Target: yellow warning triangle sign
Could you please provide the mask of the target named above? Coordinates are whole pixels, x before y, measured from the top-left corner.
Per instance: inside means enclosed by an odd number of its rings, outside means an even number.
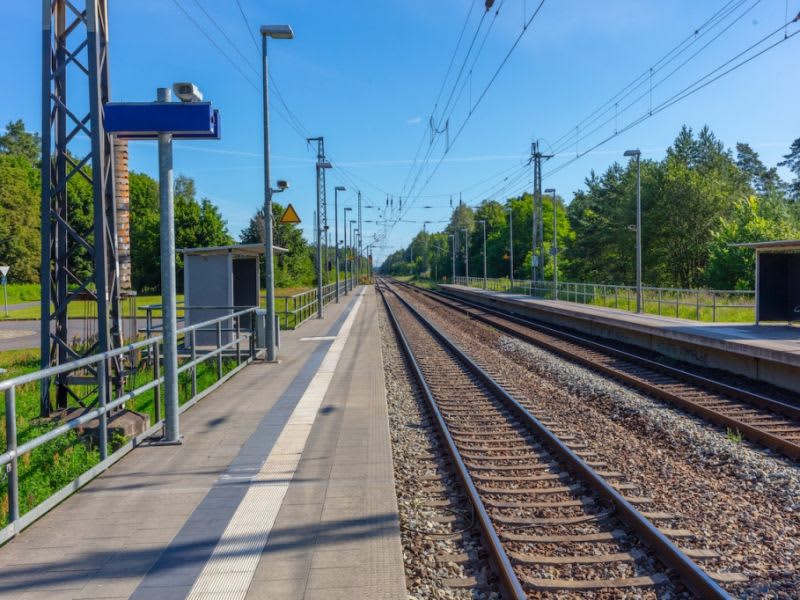
[[[297,224],[301,223],[301,219],[290,202],[285,210],[280,219],[279,224]]]

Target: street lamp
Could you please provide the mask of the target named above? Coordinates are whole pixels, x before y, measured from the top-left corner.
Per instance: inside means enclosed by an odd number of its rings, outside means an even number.
[[[270,181],[269,127],[268,74],[267,47],[267,39],[293,39],[294,35],[291,27],[287,25],[267,25],[261,27],[260,31],[262,38],[262,64],[263,78],[262,82],[263,98],[264,164],[264,182],[265,198],[264,202],[265,244],[265,275],[266,297],[266,321],[265,325],[266,349],[266,360],[272,362],[277,359],[277,354],[275,341],[276,337],[274,277],[272,217],[272,191]]]
[[[642,298],[642,263],[641,214],[641,176],[640,159],[641,153],[639,149],[624,151],[624,157],[635,157],[637,169],[637,206],[636,229],[636,287],[637,313],[641,313],[643,309]]]
[[[467,281],[467,286],[469,286],[469,242],[469,233],[467,227],[462,229],[465,235],[465,274]]]
[[[357,223],[357,220],[352,219],[349,221],[350,225],[350,241],[352,253],[351,252],[350,268],[351,286],[351,290],[354,290],[355,284],[355,261],[354,252],[355,242],[353,225]]]
[[[451,284],[455,284],[456,270],[456,259],[455,234],[448,234],[451,242],[452,252],[452,273]]]
[[[512,207],[505,208],[505,211],[509,216],[509,266],[510,286],[513,290],[514,280],[514,268],[513,245],[513,211]]]
[[[348,259],[347,236],[347,212],[352,211],[352,207],[345,207],[343,210],[343,222],[345,226],[343,234],[344,235],[343,248],[345,253],[344,262],[344,274],[345,292],[347,296],[349,284],[348,279]]]
[[[487,272],[486,249],[486,220],[479,220],[478,223],[482,224],[483,230],[483,285],[484,289],[487,289]]]
[[[558,251],[557,228],[557,213],[556,190],[553,188],[545,189],[545,193],[551,194],[552,198],[553,218],[553,240],[551,248],[551,252],[553,260],[553,295],[554,299],[558,300],[558,268],[557,257]]]
[[[337,186],[334,188],[335,196],[335,207],[334,205],[335,223],[334,240],[336,241],[335,256],[335,298],[337,304],[339,301],[339,260],[338,227],[338,191],[346,191],[345,186]]]

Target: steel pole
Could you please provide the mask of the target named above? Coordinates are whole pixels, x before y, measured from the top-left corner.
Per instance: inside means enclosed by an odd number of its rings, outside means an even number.
[[[8,311],[7,288],[7,277],[3,274],[2,280],[4,292],[4,308],[5,316],[8,317]]]
[[[451,238],[452,254],[452,277],[451,284],[455,284],[456,270],[456,255],[455,238],[455,234],[451,234],[449,237]]]
[[[509,215],[509,255],[510,261],[509,265],[510,285],[513,289],[514,275],[514,266],[513,243],[513,211],[510,207],[508,211]]]
[[[557,227],[557,209],[556,194],[554,190],[552,197],[553,219],[553,243],[552,247],[553,263],[553,280],[554,292],[553,290],[554,299],[558,300],[558,250]]]
[[[637,262],[636,269],[637,303],[637,313],[641,313],[643,309],[642,302],[642,243],[641,230],[642,226],[641,213],[641,181],[640,158],[640,154],[637,154],[637,212],[636,235],[636,258]]]
[[[334,236],[335,246],[335,302],[339,304],[339,252],[338,229],[338,190],[336,187],[335,190],[334,212],[335,226]]]
[[[484,289],[487,289],[487,267],[486,244],[486,223],[484,220],[482,224],[483,226],[483,285]]]
[[[316,247],[317,269],[317,315],[319,319],[323,319],[322,262],[321,242],[322,238],[321,222],[320,187],[321,167],[318,160],[316,167],[317,186],[316,203]]]
[[[464,229],[465,237],[465,276],[467,279],[467,285],[469,285],[469,234],[468,229]]]
[[[165,417],[165,442],[180,443],[178,383],[175,254],[173,158],[172,149],[172,135],[167,133],[158,133],[158,148],[160,207],[160,246],[162,302],[163,359],[164,365]],[[171,98],[170,88],[158,88],[157,102],[169,102]]]
[[[265,276],[266,298],[266,321],[265,325],[266,359],[271,362],[277,360],[275,321],[274,265],[273,250],[272,195],[270,179],[269,117],[268,84],[267,36],[262,36],[262,59],[263,71],[262,76],[263,98],[264,164],[264,181],[265,191],[264,202],[265,248]]]

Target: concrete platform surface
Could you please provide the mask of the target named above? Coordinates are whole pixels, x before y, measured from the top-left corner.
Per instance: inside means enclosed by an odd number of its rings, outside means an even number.
[[[329,305],[325,320],[311,320],[294,332],[283,332],[279,364],[254,363],[182,416],[183,445],[171,447],[140,447],[0,549],[0,600],[111,598],[162,599],[326,598],[405,599],[406,595],[374,289],[361,288],[337,305]]]
[[[646,347],[689,362],[724,369],[791,389],[800,388],[800,328],[786,325],[764,325],[725,323],[711,323],[647,314],[638,314],[618,309],[562,301],[535,299],[523,294],[490,291],[458,285],[445,285],[441,287],[472,300],[514,307],[553,324],[569,325],[592,334],[615,339]]]

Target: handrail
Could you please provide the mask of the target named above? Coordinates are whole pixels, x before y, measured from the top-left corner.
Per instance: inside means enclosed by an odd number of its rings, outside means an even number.
[[[752,316],[755,321],[755,290],[728,290],[673,288],[663,288],[652,286],[643,286],[643,312],[649,314],[667,315],[697,320],[718,322],[718,313],[734,309],[745,309],[753,312]],[[629,311],[635,309],[636,291],[635,286],[559,281],[556,288],[551,281],[538,281],[532,286],[530,280],[515,280],[491,278],[456,276],[453,283],[474,287],[502,291],[515,291],[538,297],[620,309]]]
[[[158,335],[125,345],[102,353],[89,356],[77,360],[19,376],[11,379],[0,381],[0,393],[10,388],[41,380],[96,364],[102,360],[116,357],[143,348],[151,346],[155,343],[163,340],[163,335]],[[188,326],[177,330],[177,335],[183,334],[227,320],[256,311],[254,307],[233,314],[215,318],[204,322]]]
[[[144,438],[155,434],[165,421],[161,417],[160,386],[167,379],[160,370],[161,352],[159,347],[163,342],[163,336],[159,334],[118,348],[31,373],[25,374],[0,382],[0,390],[5,396],[5,419],[6,449],[0,456],[0,472],[7,472],[8,492],[8,524],[0,530],[0,544],[12,537],[67,496],[118,460]],[[188,361],[178,367],[176,376],[191,371],[191,396],[183,403],[180,413],[214,389],[255,359],[255,335],[258,319],[252,318],[247,331],[241,330],[241,320],[243,316],[256,314],[256,307],[251,307],[178,329],[177,334],[190,343],[191,354]],[[100,462],[57,491],[24,514],[20,516],[19,469],[18,458],[93,420],[98,420],[98,430]],[[89,372],[97,377],[97,406],[86,410],[81,414],[56,426],[18,446],[16,391],[18,387],[41,380],[47,386],[50,378],[95,366]],[[109,413],[150,390],[155,390],[153,407],[155,422],[147,431],[135,437],[109,456],[108,431]],[[108,388],[106,376],[108,360],[128,354],[131,358],[136,350],[147,349],[147,362],[152,361],[152,379],[129,391],[119,390],[120,395],[110,400],[108,396],[113,395]],[[197,387],[197,365],[216,357],[216,382],[198,392]],[[216,331],[216,340],[211,349],[197,356],[196,332]],[[223,352],[235,348],[235,367],[224,373]],[[223,322],[235,320],[234,336],[224,344],[222,338]],[[241,346],[246,344],[244,353]]]

